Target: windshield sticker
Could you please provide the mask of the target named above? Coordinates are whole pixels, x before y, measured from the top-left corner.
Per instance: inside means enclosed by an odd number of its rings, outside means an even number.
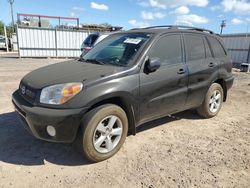
[[[126,43],[135,44],[139,44],[141,41],[141,39],[132,38],[128,38],[123,42]]]

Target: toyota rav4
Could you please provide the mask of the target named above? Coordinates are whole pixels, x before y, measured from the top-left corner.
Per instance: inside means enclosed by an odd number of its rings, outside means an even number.
[[[232,64],[219,36],[208,30],[198,28],[178,26],[156,26],[142,29],[133,29],[129,31],[117,33],[109,36],[99,43],[90,51],[78,60],[73,60],[44,67],[31,72],[22,79],[18,90],[13,93],[12,99],[14,106],[26,128],[37,138],[52,142],[75,143],[85,156],[89,159],[96,162],[104,160],[112,156],[120,149],[128,134],[136,134],[136,128],[143,123],[175,113],[189,109],[197,109],[198,114],[205,118],[215,117],[221,109],[222,103],[226,101],[228,90],[233,85]]]

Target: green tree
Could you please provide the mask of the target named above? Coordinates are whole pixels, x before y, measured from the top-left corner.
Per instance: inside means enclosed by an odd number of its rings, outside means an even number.
[[[9,36],[10,38],[14,30],[13,29],[12,24],[8,24],[10,25],[6,26],[6,30],[8,38]]]
[[[0,19],[0,35],[5,35],[4,30],[4,26],[6,26],[6,30],[8,38],[9,36],[10,38],[13,32],[13,29],[12,24],[9,24],[7,27]]]
[[[0,35],[4,35],[4,24],[0,19]]]

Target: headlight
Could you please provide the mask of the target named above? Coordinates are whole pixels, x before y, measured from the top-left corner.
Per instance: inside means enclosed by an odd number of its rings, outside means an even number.
[[[81,83],[67,83],[65,84],[60,84],[47,87],[43,89],[42,90],[40,97],[40,103],[49,104],[55,104],[57,105],[65,103],[81,91],[83,87],[83,84]]]

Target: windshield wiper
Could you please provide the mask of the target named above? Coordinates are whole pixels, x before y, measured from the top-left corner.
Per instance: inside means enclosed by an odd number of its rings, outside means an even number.
[[[97,64],[103,65],[106,64],[96,59],[82,59],[83,61],[92,63]]]

